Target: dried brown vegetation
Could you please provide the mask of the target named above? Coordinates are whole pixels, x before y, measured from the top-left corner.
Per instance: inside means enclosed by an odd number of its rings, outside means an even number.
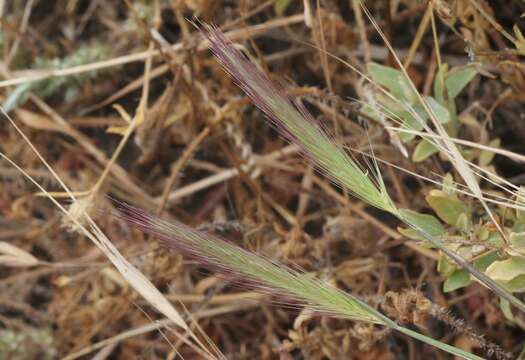
[[[525,321],[521,313],[511,321],[500,309],[498,296],[476,283],[446,294],[436,264],[440,252],[400,235],[397,221],[341,191],[305,160],[298,147],[279,136],[210,55],[205,39],[188,19],[196,18],[216,25],[293,98],[301,100],[338,142],[356,151],[377,156],[390,196],[400,207],[429,212],[425,196],[436,186],[413,176],[410,172],[441,181],[440,176],[455,169],[439,154],[417,163],[404,155],[414,150],[414,143],[400,143],[398,134],[371,119],[353,99],[369,102],[370,87],[361,77],[331,55],[341,58],[365,73],[370,60],[394,67],[394,61],[355,0],[285,1],[220,0],[170,1],[31,0],[1,3],[1,102],[34,145],[80,201],[72,203],[64,190],[4,117],[0,124],[0,149],[70,210],[67,217],[5,160],[0,162],[0,359],[90,358],[205,359],[204,348],[213,353],[212,342],[227,359],[342,359],[446,358],[431,347],[374,325],[328,318],[314,314],[292,302],[280,307],[281,298],[255,292],[160,247],[153,237],[141,233],[108,212],[113,205],[106,195],[149,211],[216,234],[248,250],[304,270],[367,301],[393,319],[437,339],[485,357],[505,358],[508,351],[516,358],[523,348]],[[492,157],[491,168],[514,185],[524,185],[523,153],[525,68],[521,61],[525,41],[513,27],[523,25],[524,2],[471,0],[434,1],[439,49],[433,36],[427,2],[407,0],[367,1],[368,8],[387,36],[421,94],[430,95],[439,60],[452,66],[476,61],[480,74],[456,100],[463,126],[454,137],[488,147],[491,139],[500,138],[502,147],[517,154]],[[121,254],[162,292],[184,318],[189,330],[165,320],[149,299],[144,299],[98,247],[79,231],[86,210]],[[483,206],[466,199],[481,218]],[[473,149],[469,159],[481,162],[480,150]],[[495,190],[491,184],[483,182],[483,191]],[[406,172],[380,162],[395,164]]]

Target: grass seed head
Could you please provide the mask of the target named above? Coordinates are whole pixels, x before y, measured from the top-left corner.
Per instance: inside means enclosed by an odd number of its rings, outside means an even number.
[[[62,216],[62,225],[67,229],[72,232],[80,232],[79,226],[87,226],[87,221],[86,214],[92,215],[96,198],[91,193],[90,195],[83,197],[75,199],[70,205],[67,210],[69,214]]]
[[[274,126],[291,141],[300,145],[306,155],[314,161],[326,174],[331,180],[350,191],[357,197],[376,207],[392,213],[396,213],[396,208],[388,194],[377,169],[370,171],[365,171],[340,147],[329,136],[315,121],[311,115],[299,101],[292,102],[280,88],[276,85],[238,50],[233,45],[218,29],[208,25],[203,25],[203,32],[209,41],[210,48],[222,66],[244,92],[250,97],[253,102],[267,117]]]
[[[365,304],[351,295],[343,292],[310,275],[297,271],[259,255],[247,251],[213,235],[193,229],[181,223],[173,222],[168,222],[129,205],[122,204],[119,209],[121,217],[130,224],[157,237],[167,247],[177,250],[210,268],[245,286],[251,286],[260,291],[269,292],[286,301],[300,304],[321,313],[355,320],[388,325],[388,319],[384,319],[381,315]]]

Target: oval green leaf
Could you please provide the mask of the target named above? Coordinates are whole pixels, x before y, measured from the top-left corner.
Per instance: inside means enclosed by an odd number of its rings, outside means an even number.
[[[458,220],[459,216],[463,213],[469,214],[468,208],[462,201],[443,192],[439,190],[433,190],[430,194],[426,196],[426,200],[438,216],[438,217],[451,226],[455,226]]]
[[[412,155],[412,160],[415,162],[420,162],[435,154],[439,152],[439,149],[427,140],[423,139],[416,146]]]
[[[450,116],[449,110],[433,98],[426,96],[425,100],[427,104],[430,108],[436,117],[438,121],[442,124],[446,124],[446,123],[450,122],[451,117]]]
[[[445,81],[449,100],[450,99],[453,99],[459,95],[459,94],[477,74],[477,70],[471,66],[461,68],[457,69],[453,69],[448,73]]]
[[[413,104],[416,98],[416,97],[410,84],[401,71],[396,69],[375,63],[368,63],[367,68],[368,72],[374,81],[387,89],[393,96],[399,100],[405,100]]]
[[[471,279],[469,272],[463,269],[455,271],[451,276],[446,279],[443,285],[443,292],[450,292],[464,287],[470,284],[472,280]]]
[[[400,209],[399,211],[401,216],[406,223],[412,226],[417,229],[422,231],[434,237],[438,237],[444,234],[445,230],[443,226],[436,217],[432,216],[433,215],[419,213],[409,209]]]

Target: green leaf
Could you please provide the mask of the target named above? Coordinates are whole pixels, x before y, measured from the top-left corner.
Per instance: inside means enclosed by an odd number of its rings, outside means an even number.
[[[455,227],[459,217],[463,212],[469,214],[468,208],[463,202],[456,198],[447,194],[440,190],[432,190],[429,195],[426,196],[426,200],[439,217],[448,224]]]
[[[446,63],[441,65],[437,72],[435,76],[434,83],[434,96],[438,102],[439,102],[444,105],[445,105],[443,90],[444,90],[444,83],[445,75],[448,70],[448,63],[447,65]]]
[[[501,283],[508,289],[514,292],[525,291],[525,258],[521,257],[512,257],[505,260],[493,262],[486,270],[486,275],[492,279]]]
[[[458,269],[456,265],[452,264],[445,255],[441,253],[437,264],[437,269],[440,274],[444,277],[449,277]]]
[[[438,237],[444,234],[445,230],[443,226],[436,217],[428,214],[424,214],[413,211],[409,209],[400,209],[399,211],[402,219],[412,226],[423,231],[428,234],[434,237]]]
[[[414,114],[407,111],[400,111],[395,114],[403,120],[401,127],[408,130],[420,131],[424,128],[424,124],[427,120],[428,116],[423,108],[419,106],[414,106],[412,110],[415,110],[416,116]],[[401,131],[399,136],[403,142],[407,142],[415,138],[416,134]]]
[[[496,252],[491,252],[486,255],[483,256],[476,260],[475,260],[473,264],[476,269],[480,271],[485,272],[488,267],[489,266],[500,258]]]
[[[438,102],[434,99],[434,98],[426,96],[425,100],[432,111],[435,115],[437,119],[441,124],[445,124],[451,121],[449,110]]]
[[[468,66],[458,69],[452,69],[447,75],[445,81],[449,99],[453,99],[459,95],[459,94],[477,74],[477,70],[472,66]]]
[[[377,109],[367,104],[365,104],[360,110],[362,114],[378,122],[380,122],[382,117],[382,113]]]
[[[407,114],[402,117],[404,121],[401,125],[401,128],[404,129],[417,131],[421,131],[423,129],[423,125],[418,121],[410,115]],[[416,136],[416,134],[407,132],[400,131],[399,136],[401,140],[403,143],[407,143],[408,141],[413,140]]]
[[[468,213],[461,213],[457,220],[455,227],[464,233],[468,233],[471,229],[472,227],[472,223],[471,218],[466,214]]]
[[[525,232],[516,233],[512,232],[509,236],[509,240],[512,250],[514,250],[525,254]]]
[[[489,238],[490,232],[489,224],[485,224],[481,226],[477,232],[477,238],[481,241],[485,241]]]
[[[14,90],[9,93],[7,97],[2,106],[6,112],[10,112],[14,109],[20,104],[24,103],[30,95],[30,92],[34,85],[32,82],[27,82],[17,86]]]
[[[521,220],[517,219],[515,215],[514,214],[513,222],[514,220],[514,224],[509,228],[512,232],[518,233],[525,232],[525,225]],[[508,219],[512,219],[512,213],[511,216],[508,216]]]
[[[492,151],[482,150],[479,156],[479,165],[482,166],[488,166],[492,161],[495,155],[496,154]],[[499,138],[496,138],[491,141],[488,145],[488,146],[496,148],[500,147],[501,142]]]
[[[431,143],[425,139],[423,139],[416,146],[412,155],[412,160],[415,162],[420,162],[426,159],[434,154],[439,152],[439,149],[436,147]]]
[[[276,15],[281,16],[285,13],[290,4],[291,4],[292,0],[276,0],[274,3],[274,10],[276,14]]]
[[[494,280],[501,281],[509,281],[513,279],[518,276],[525,274],[525,258],[517,257],[512,257],[505,260],[500,261],[496,261],[489,266],[486,271],[486,274]]]
[[[505,299],[500,297],[500,308],[505,317],[509,320],[514,322],[515,320],[514,314],[512,312],[511,305],[510,307],[510,302]]]
[[[95,71],[88,71],[68,77],[52,77],[41,80],[26,82],[19,85],[8,94],[2,106],[7,113],[26,101],[30,92],[34,92],[45,99],[57,93],[65,88],[65,92],[78,87],[83,83],[91,79],[96,77],[99,72]],[[32,69],[47,70],[56,70],[69,68],[94,62],[105,58],[109,55],[110,47],[103,45],[95,44],[88,46],[83,46],[64,58],[54,58],[50,59],[42,58],[36,58],[31,66]],[[66,97],[65,100],[71,100]]]
[[[368,72],[374,81],[384,87],[396,98],[400,100],[405,100],[412,104],[416,99],[416,95],[412,89],[408,80],[407,80],[402,72],[396,69],[375,63],[372,62],[367,64],[367,68]]]
[[[524,292],[525,290],[525,274],[518,276],[513,279],[505,284],[505,286],[509,291],[514,292]]]
[[[499,231],[495,229],[491,230],[493,231],[489,231],[489,235],[487,239],[486,240],[487,245],[492,247],[499,248],[503,246],[505,246],[505,242]]]
[[[442,191],[449,195],[454,196],[455,196],[455,192],[456,186],[455,188],[454,180],[451,174],[449,173],[447,173],[443,178],[442,187]]]
[[[414,229],[410,228],[406,228],[398,227],[397,229],[399,233],[408,238],[412,240],[423,241],[427,241],[427,239],[418,231]]]
[[[464,287],[470,284],[472,280],[471,279],[469,272],[463,269],[455,271],[451,276],[447,278],[443,285],[443,292],[450,292]]]
[[[468,271],[463,269],[458,269],[451,274],[446,280],[443,285],[443,292],[450,292],[466,286],[470,284],[472,280],[472,278]],[[483,272],[495,261],[498,259],[498,255],[495,253],[490,253],[476,260],[473,264],[476,269]]]

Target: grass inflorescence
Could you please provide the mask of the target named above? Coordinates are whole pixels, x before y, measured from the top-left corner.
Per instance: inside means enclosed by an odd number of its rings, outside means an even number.
[[[474,355],[430,338],[399,325],[370,306],[353,296],[331,287],[317,279],[245,250],[208,234],[197,231],[179,223],[170,223],[138,209],[125,205],[121,209],[123,217],[132,224],[158,237],[167,246],[178,250],[221,272],[226,273],[265,291],[271,291],[304,304],[316,311],[338,317],[380,324],[401,332],[449,352],[465,358],[479,358]],[[298,101],[294,102],[261,71],[227,40],[219,30],[211,26],[203,25],[203,33],[208,39],[210,48],[223,67],[279,131],[291,141],[300,145],[305,153],[330,179],[370,205],[393,214],[413,228],[420,230],[437,245],[441,244],[420,227],[419,217],[412,212],[398,209],[388,194],[377,166],[370,171],[366,171],[343,149],[335,143]]]
[[[167,247],[178,251],[221,274],[225,275],[231,281],[271,295],[285,303],[305,306],[317,313],[334,317],[381,325],[400,332],[453,354],[466,359],[481,359],[481,358],[460,349],[433,339],[398,324],[358,298],[331,286],[311,275],[298,271],[260,255],[247,251],[216,236],[197,230],[178,222],[164,220],[143,210],[124,204],[119,205],[119,216],[133,226],[155,236]]]
[[[400,209],[394,204],[387,191],[377,166],[369,171],[363,170],[345,151],[331,140],[328,134],[315,124],[312,117],[304,107],[298,102],[294,103],[284,95],[282,91],[272,83],[268,76],[261,71],[227,40],[219,30],[211,26],[205,25],[203,31],[210,43],[210,48],[223,67],[252,100],[255,105],[264,113],[272,124],[284,135],[294,142],[300,145],[306,155],[336,183],[356,196],[369,204],[392,214],[419,233],[434,246],[438,248],[461,267],[467,269],[476,279],[525,312],[525,304],[501,286],[445,246],[442,240],[432,234],[432,230],[427,228],[419,215],[413,211],[406,209]],[[375,179],[371,179],[370,171],[374,173]]]
[[[145,231],[154,235],[168,247],[176,249],[187,256],[195,259],[206,266],[226,275],[233,281],[242,284],[248,284],[260,290],[268,292],[284,300],[306,305],[319,312],[330,314],[343,318],[376,323],[394,325],[392,321],[371,310],[369,306],[354,297],[326,284],[312,276],[285,266],[262,256],[245,250],[209,233],[196,230],[179,222],[167,221],[132,206],[121,204],[120,213],[129,223]]]
[[[59,356],[72,360],[92,353],[96,358],[148,352],[163,357],[219,359],[245,357],[318,358],[423,357],[439,348],[462,358],[479,359],[469,351],[497,360],[512,358],[502,347],[519,352],[523,319],[510,305],[525,311],[525,306],[514,294],[525,291],[525,193],[502,157],[523,163],[525,157],[506,149],[524,150],[519,139],[513,139],[516,103],[525,86],[519,61],[525,42],[516,22],[520,5],[508,4],[506,13],[493,11],[505,2],[404,2],[368,9],[364,2],[302,1],[231,2],[220,8],[217,2],[122,2],[117,5],[93,0],[48,6],[33,0],[0,7],[6,21],[1,37],[2,69],[0,111],[7,120],[0,132],[1,141],[0,248],[2,322],[6,356]],[[152,236],[193,263],[158,249]],[[218,26],[188,25],[189,16],[215,22]],[[288,87],[273,77],[310,84]],[[104,199],[105,194],[122,202],[113,217],[113,203]],[[263,306],[268,303],[292,310],[288,313]],[[41,338],[46,335],[37,351],[25,351]],[[350,105],[336,94],[355,96]],[[248,118],[265,114],[266,124]],[[283,143],[266,123],[292,144]],[[223,68],[242,90],[232,86]],[[33,185],[20,187],[22,176]],[[469,56],[461,56],[462,41]],[[44,196],[57,208],[52,212]]]
[[[210,48],[226,71],[251,99],[258,108],[263,111],[272,124],[285,136],[291,141],[300,145],[308,157],[335,182],[343,186],[350,191],[357,197],[378,208],[393,213],[396,209],[386,190],[379,173],[370,171],[367,172],[328,136],[299,101],[292,102],[277,85],[272,82],[266,74],[261,71],[227,40],[221,32],[209,25],[204,25],[203,31],[210,43]]]

